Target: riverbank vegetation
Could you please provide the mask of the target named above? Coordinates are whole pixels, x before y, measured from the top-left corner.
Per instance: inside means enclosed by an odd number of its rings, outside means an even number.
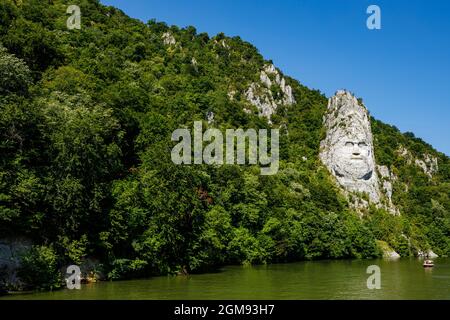
[[[59,268],[96,258],[105,278],[118,279],[184,272],[204,272],[224,264],[251,264],[285,262],[309,259],[367,258],[381,256],[375,240],[385,241],[403,256],[414,255],[419,250],[432,249],[440,255],[450,254],[450,159],[419,139],[373,119],[377,163],[389,166],[398,177],[393,200],[402,215],[394,216],[381,209],[372,208],[360,218],[351,208],[318,158],[319,144],[323,135],[322,118],[328,102],[320,91],[308,89],[292,78],[286,77],[296,99],[296,104],[279,109],[272,118],[273,126],[282,128],[279,174],[263,177],[256,166],[223,165],[219,167],[202,165],[180,166],[173,164],[170,158],[172,130],[183,127],[192,128],[193,121],[204,120],[204,127],[269,129],[271,125],[246,102],[242,95],[267,63],[255,47],[239,38],[197,33],[194,27],[180,28],[153,21],[145,23],[129,18],[117,9],[100,5],[97,1],[77,0],[82,12],[82,30],[68,30],[66,26],[68,1],[2,0],[0,9],[0,238],[25,237],[35,244],[23,258],[19,274],[29,287],[49,289],[61,285]],[[402,145],[414,155],[430,154],[438,159],[439,170],[430,177],[395,152]],[[208,124],[205,116],[214,113],[214,123]],[[176,43],[163,43],[168,34]]]

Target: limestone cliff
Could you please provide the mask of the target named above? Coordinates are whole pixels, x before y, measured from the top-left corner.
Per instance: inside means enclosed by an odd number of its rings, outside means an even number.
[[[367,109],[349,92],[342,90],[329,99],[327,111],[324,118],[324,126],[326,130],[326,138],[321,142],[320,153],[320,158],[348,195],[352,206],[358,209],[365,208],[371,203],[384,208],[393,214],[399,214],[392,201],[392,184],[398,178],[385,166],[378,166],[375,161],[372,131]]]
[[[418,156],[414,156],[406,147],[400,146],[397,151],[397,154],[401,157],[405,159],[408,165],[413,164],[418,167],[431,179],[435,173],[439,171],[438,160],[436,157],[429,154],[423,154]]]
[[[324,125],[327,133],[325,139],[321,142],[320,157],[322,161],[344,189],[349,192],[367,194],[370,202],[375,203],[380,203],[380,193],[373,149],[373,140],[368,113],[364,106],[360,105],[355,97],[347,91],[338,91],[335,96],[329,99],[328,109],[324,119]],[[363,200],[362,205],[367,205]]]
[[[292,88],[286,84],[286,80],[278,71],[273,64],[270,64],[265,66],[263,70],[260,73],[260,82],[256,83],[252,83],[245,93],[245,96],[248,102],[257,107],[260,115],[268,118],[269,122],[271,122],[271,116],[280,105],[291,105],[296,103],[295,99],[293,95]]]
[[[169,32],[165,32],[162,36],[162,38],[164,45],[171,46],[176,44],[176,40],[173,35]]]

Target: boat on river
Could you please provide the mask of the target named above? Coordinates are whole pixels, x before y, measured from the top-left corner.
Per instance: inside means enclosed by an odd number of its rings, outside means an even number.
[[[423,264],[423,267],[426,268],[434,267],[434,262],[431,260],[425,260]]]

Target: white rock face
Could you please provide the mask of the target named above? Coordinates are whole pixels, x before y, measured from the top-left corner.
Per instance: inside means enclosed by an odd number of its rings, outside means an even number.
[[[206,115],[206,117],[208,124],[210,124],[215,121],[214,120],[215,115],[212,111],[208,111]]]
[[[369,118],[366,108],[360,105],[355,97],[347,91],[338,91],[335,96],[329,99],[328,110],[324,118],[324,125],[327,131],[326,137],[321,143],[320,154],[320,158],[330,171],[336,178],[339,184],[348,192],[365,193],[369,196],[369,202],[377,204],[380,202],[380,193],[373,149],[373,141]],[[365,206],[364,201],[360,201],[359,204]]]
[[[261,82],[268,88],[270,88],[272,85],[272,83],[270,79],[266,73],[264,72],[266,71],[261,71],[260,78]]]
[[[259,111],[259,115],[267,117],[270,121],[271,116],[276,110],[278,106],[273,99],[272,94],[267,88],[262,87],[258,84],[252,83],[248,89],[245,93],[246,99],[253,105],[257,107]]]
[[[221,40],[222,41],[217,41],[217,39],[214,39],[214,46],[220,46],[226,49],[230,49],[230,46],[226,43],[225,39]]]
[[[236,92],[235,90],[232,90],[228,92],[227,95],[230,101],[233,101],[235,96]]]
[[[387,202],[384,207],[391,213],[396,215],[400,214],[399,210],[395,206],[392,201],[393,189],[393,183],[398,180],[397,176],[390,172],[389,168],[387,166],[383,166],[377,165],[377,168],[379,175],[381,190],[384,195]]]
[[[286,80],[280,74],[273,64],[270,64],[265,66],[263,71],[261,71],[261,74],[266,73],[266,75],[271,75],[275,80],[275,84],[279,86],[281,90],[282,94],[281,101],[278,102],[285,105],[291,105],[296,103],[295,99],[292,92],[292,88],[288,85],[286,85]],[[270,89],[271,85],[274,85],[274,83],[272,82],[268,82],[270,83],[265,85]]]
[[[390,181],[383,181],[383,189],[385,192],[387,197],[390,202],[392,201],[392,185]]]
[[[390,179],[391,175],[388,167],[386,166],[377,166],[378,170],[378,171],[380,174],[381,178],[386,178]]]
[[[400,255],[384,241],[378,241],[377,239],[377,244],[379,249],[381,249],[383,257],[384,258],[389,260],[396,259],[400,258]]]
[[[191,60],[191,63],[193,67],[197,70],[198,63],[196,59],[195,58],[194,56]]]
[[[260,73],[260,83],[252,83],[245,93],[245,97],[250,103],[258,108],[260,116],[264,116],[268,118],[269,122],[272,115],[280,105],[291,105],[296,103],[295,99],[293,95],[292,88],[288,85],[286,85],[286,81],[280,74],[273,64],[267,64]],[[274,85],[277,90],[278,88],[280,93],[274,97],[271,89]]]
[[[403,157],[409,157],[410,155],[410,154],[409,150],[402,146],[400,146],[398,150],[397,149],[398,154],[402,156]]]
[[[274,65],[273,64],[269,64],[265,66],[264,69],[267,73],[273,74],[277,73],[277,71]]]
[[[226,42],[224,38],[221,42],[222,47],[224,47],[226,49],[230,49],[230,47]]]
[[[418,251],[417,256],[420,257],[424,258],[433,259],[440,257],[431,250],[426,251],[428,252],[420,251]]]
[[[426,154],[425,156],[424,154],[425,161],[429,166],[429,171],[432,173],[434,173],[438,171],[439,169],[438,165],[438,161],[437,158],[432,156],[428,154]]]
[[[172,34],[170,32],[166,32],[162,35],[163,43],[166,45],[175,45],[176,43],[176,41]]]
[[[400,257],[400,256],[396,251],[392,250],[393,251],[387,251],[383,252],[383,258],[390,260],[392,260],[399,259]]]
[[[408,165],[413,164],[421,168],[424,173],[430,178],[432,178],[434,173],[436,173],[439,169],[438,162],[437,158],[429,154],[422,154],[421,158],[414,157],[412,153],[404,146],[400,146],[397,150],[397,153],[406,160]]]
[[[434,157],[428,154],[424,154],[423,156],[423,160],[419,159],[415,159],[415,164],[421,168],[425,174],[432,178],[434,173],[438,171],[438,165],[437,158]]]
[[[425,174],[428,170],[426,163],[424,161],[417,159],[415,159],[415,164],[421,168],[424,172]]]

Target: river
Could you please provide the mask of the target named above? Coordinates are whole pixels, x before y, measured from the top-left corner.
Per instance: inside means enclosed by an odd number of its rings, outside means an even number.
[[[166,276],[137,280],[95,283],[82,286],[81,290],[71,290],[65,289],[56,291],[26,294],[16,294],[0,298],[1,299],[119,299],[179,299],[183,300],[196,299],[450,299],[450,258],[437,258],[435,262],[435,268],[424,269],[419,259],[401,259],[396,261],[376,260],[353,260],[315,261],[247,267],[241,266],[226,266],[214,273],[185,276]],[[378,265],[381,271],[381,289],[367,289],[367,279],[371,276],[365,272],[370,265]]]

